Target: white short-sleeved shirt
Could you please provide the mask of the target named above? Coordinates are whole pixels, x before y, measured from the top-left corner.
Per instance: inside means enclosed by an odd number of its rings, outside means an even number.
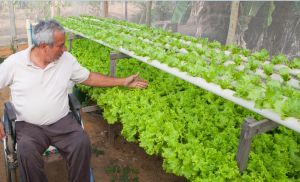
[[[84,81],[88,78],[90,73],[87,69],[82,67],[70,53],[66,52],[57,60],[49,64],[46,68],[42,69],[34,65],[30,60],[30,52],[32,48],[31,47],[12,55],[5,60],[0,66],[0,89],[6,86],[10,86],[11,92],[12,102],[16,110],[17,117],[17,121],[25,121],[32,124],[41,125],[48,125],[54,123],[63,117],[66,116],[69,111],[68,90],[68,85],[70,81],[80,83]]]

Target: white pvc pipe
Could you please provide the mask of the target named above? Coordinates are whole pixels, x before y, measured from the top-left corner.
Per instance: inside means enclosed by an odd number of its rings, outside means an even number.
[[[292,78],[286,83],[294,88],[300,90],[300,86],[299,81],[293,78]],[[283,81],[283,80],[280,75],[276,74],[274,74],[270,77],[274,80],[276,80],[280,82],[281,84]],[[266,75],[262,74],[265,72],[260,68],[254,74],[258,75],[264,79],[266,78]],[[297,76],[297,74],[300,74],[300,70],[298,69],[290,69],[289,73],[295,76]],[[157,44],[148,39],[144,39],[143,37],[137,37],[138,39],[147,43],[153,43],[154,45]],[[102,20],[92,18],[80,17],[79,18],[86,20],[90,20],[100,22],[102,22]],[[184,48],[178,49],[180,48],[174,47],[175,48],[176,48],[180,53],[185,54],[189,52]],[[179,40],[184,44],[190,45],[191,43],[190,41],[186,41],[181,39],[173,38],[171,39],[178,40]],[[278,71],[280,67],[288,67],[284,65],[275,65],[274,69]],[[126,28],[131,29],[133,28],[121,25],[115,24],[113,24],[111,25],[123,27]],[[227,61],[227,62],[223,64],[226,66],[226,64],[236,64],[232,61]],[[229,51],[224,51],[225,55],[229,55],[232,53]],[[165,48],[170,48],[170,45],[166,43]],[[94,25],[90,25],[96,28],[101,28],[99,27]],[[78,20],[75,18],[69,18],[76,21]],[[217,49],[216,50],[217,52],[221,52],[221,50]],[[123,34],[129,37],[131,37],[131,35]],[[269,61],[262,63],[263,64],[267,63]],[[247,61],[247,59],[245,56],[245,61]],[[161,46],[161,45],[157,45],[159,46]]]
[[[140,61],[146,63],[150,65],[166,72],[180,78],[197,86],[215,94],[235,103],[241,106],[261,115],[277,123],[287,127],[299,133],[300,133],[300,120],[292,117],[284,118],[283,120],[279,114],[269,109],[258,109],[254,107],[255,103],[252,101],[248,101],[238,97],[234,97],[234,91],[227,89],[222,89],[220,86],[213,83],[209,83],[205,80],[199,77],[194,77],[189,75],[185,72],[182,72],[176,68],[171,68],[165,64],[163,64],[156,60],[150,60],[147,58],[138,56],[134,54],[134,52],[126,50],[122,48],[116,48],[106,43],[87,36],[83,34],[76,31],[65,28],[69,31],[96,42],[108,47],[116,50],[130,56],[131,57],[135,58]]]
[[[29,19],[26,19],[26,27],[27,37],[28,47],[32,46],[32,26]]]

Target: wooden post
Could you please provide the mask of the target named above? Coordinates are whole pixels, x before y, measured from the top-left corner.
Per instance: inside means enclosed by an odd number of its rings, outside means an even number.
[[[141,13],[141,16],[139,20],[139,24],[141,24],[145,23],[146,11],[145,11]]]
[[[242,173],[247,167],[248,158],[250,150],[252,138],[256,135],[260,134],[273,129],[277,127],[279,125],[278,124],[272,121],[267,119],[260,121],[254,121],[256,120],[250,118],[246,118],[242,127],[240,136],[240,140],[237,153],[236,158],[238,164],[239,170]]]
[[[73,39],[72,34],[69,34],[68,42],[69,44],[68,48],[68,52],[71,52],[72,50],[72,41]]]
[[[13,0],[9,0],[8,3],[9,1],[9,8],[10,24],[11,40],[11,48],[14,54],[16,52],[17,48],[17,44],[16,40],[17,38],[16,31],[15,18],[15,14],[14,9]]]
[[[51,14],[51,18],[54,18],[56,16],[60,16],[60,7],[61,3],[60,0],[52,0],[51,3],[50,8]]]
[[[125,0],[123,6],[124,4],[124,19],[127,20],[128,20],[128,4],[127,0]]]
[[[108,1],[103,1],[103,15],[104,17],[108,17],[108,10],[109,4],[108,6]]]
[[[51,3],[50,8],[51,16],[50,14],[51,18],[54,18],[55,14],[55,0],[52,0]]]
[[[234,43],[236,30],[237,25],[238,21],[239,4],[239,1],[232,1],[231,8],[230,20],[228,32],[227,37],[226,44],[230,44]]]
[[[62,4],[63,3],[59,0],[56,0],[56,16],[60,16],[60,7]]]
[[[152,1],[147,1],[146,4],[147,2],[146,7],[146,25],[150,27],[151,25],[151,15]]]

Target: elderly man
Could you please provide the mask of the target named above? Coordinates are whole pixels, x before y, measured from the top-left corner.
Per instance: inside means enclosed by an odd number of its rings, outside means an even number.
[[[96,73],[92,73],[82,67],[70,53],[66,52],[65,41],[65,30],[59,23],[53,20],[39,22],[34,28],[33,35],[33,42],[34,46],[10,56],[0,66],[0,89],[10,85],[12,102],[16,110],[17,117],[16,128],[18,145],[17,151],[18,162],[21,180],[31,182],[40,182],[47,181],[45,174],[44,174],[42,154],[50,144],[57,147],[67,163],[69,174],[69,181],[76,182],[89,182],[89,173],[91,153],[90,141],[87,135],[79,125],[74,121],[74,117],[70,113],[68,102],[68,83],[71,81],[85,85],[92,86],[101,87],[122,86],[134,88],[143,88],[147,87],[147,82],[138,78],[138,74],[123,78],[117,78],[109,77]],[[0,125],[0,138],[5,136],[2,122]]]

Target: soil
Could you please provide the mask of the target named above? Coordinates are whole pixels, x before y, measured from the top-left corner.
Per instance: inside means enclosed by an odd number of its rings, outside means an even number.
[[[102,181],[106,182],[115,181],[129,181],[152,182],[185,182],[186,178],[175,176],[175,175],[164,172],[162,168],[162,159],[158,156],[150,156],[145,153],[143,149],[139,147],[137,143],[128,143],[120,134],[122,126],[120,124],[112,125],[108,125],[106,121],[98,114],[92,113],[82,113],[85,129],[91,140],[93,151],[91,162],[91,168],[92,168],[95,181]],[[60,182],[67,181],[67,173],[64,161],[58,161],[45,165],[45,170],[49,180],[49,182]],[[0,90],[0,116],[3,116],[3,103],[9,100],[9,88]],[[0,181],[6,181],[4,158],[2,154],[0,154]],[[0,150],[3,154],[3,146],[0,141]],[[112,133],[111,131],[114,131],[114,137],[110,137]]]
[[[6,58],[13,53],[12,49],[10,47],[4,46],[0,46],[0,59],[2,59]],[[27,48],[28,47],[27,44],[20,44],[18,45],[17,46],[17,51],[19,51]]]

